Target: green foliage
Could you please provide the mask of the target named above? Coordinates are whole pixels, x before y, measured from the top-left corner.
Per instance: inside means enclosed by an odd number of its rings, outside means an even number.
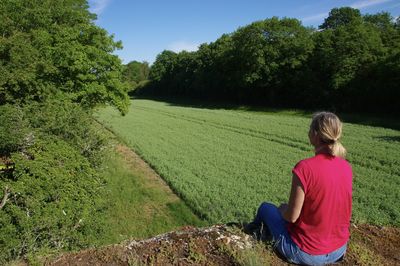
[[[333,8],[329,13],[328,17],[324,20],[323,24],[318,27],[321,29],[337,29],[338,27],[345,26],[351,24],[356,24],[361,22],[362,20],[361,14],[359,10],[349,7],[344,7],[340,8]]]
[[[299,66],[305,61],[312,50],[313,46],[312,42],[309,37],[310,31],[302,26],[299,20],[285,18],[281,20],[275,17],[273,18],[253,23],[243,28],[238,29],[232,36],[235,48],[234,52],[237,58],[237,62],[244,73],[238,76],[243,77],[243,82],[253,86],[257,84],[257,80],[262,80],[266,82],[276,81],[278,73],[284,69],[284,71],[292,70]]]
[[[99,104],[111,104],[118,108],[122,113],[126,112],[129,103],[127,95],[127,85],[121,81],[122,66],[119,58],[111,53],[116,49],[121,48],[121,43],[113,40],[104,29],[97,27],[93,21],[95,16],[88,11],[87,1],[81,0],[68,0],[64,1],[40,0],[29,1],[19,0],[4,0],[0,4],[0,104],[11,103],[18,103],[22,104],[34,101],[42,102],[50,98],[58,97],[66,101],[75,102],[87,108],[91,108]]]
[[[313,43],[311,39],[311,30],[302,26],[299,20],[285,18],[280,20],[276,17],[266,20],[253,23],[245,27],[238,29],[232,36],[234,48],[232,52],[235,57],[236,64],[236,72],[233,77],[240,77],[236,84],[242,84],[250,93],[258,88],[260,93],[253,93],[253,96],[267,98],[271,102],[282,101],[281,97],[285,95],[285,90],[287,86],[287,82],[295,76],[298,69],[300,69],[307,60],[313,49]]]
[[[374,14],[368,14],[362,17],[367,24],[369,23],[378,29],[383,44],[387,49],[389,53],[399,51],[400,47],[400,29],[396,28],[396,24],[394,23],[394,19],[389,13],[385,12]]]
[[[237,84],[235,84],[238,78],[233,75],[235,70],[234,57],[232,56],[233,48],[234,50],[232,35],[224,34],[213,43],[200,45],[199,49],[195,54],[198,67],[191,70],[194,80],[192,86],[192,90],[188,92],[189,96],[192,93],[203,98],[219,98],[223,94],[226,99],[233,99],[241,93],[236,89]],[[191,82],[186,79],[187,83]]]
[[[313,156],[312,146],[308,143],[307,133],[310,118],[295,114],[276,112],[249,112],[236,110],[188,108],[161,102],[135,99],[131,114],[121,118],[111,109],[102,110],[99,115],[102,122],[108,125],[150,164],[186,202],[196,213],[213,223],[252,219],[256,209],[262,201],[268,201],[278,204],[288,200],[291,178],[291,169],[299,160]],[[398,155],[400,150],[400,134],[398,130],[344,123],[343,145],[348,149],[348,159],[352,166],[354,175],[353,184],[353,221],[360,223],[382,224],[400,226],[400,209],[398,203],[400,172],[400,159]]]
[[[87,246],[94,242],[94,237],[104,229],[103,222],[97,218],[99,214],[104,212],[104,179],[97,172],[100,163],[101,153],[105,143],[104,138],[94,127],[89,115],[77,104],[62,102],[56,100],[40,104],[35,104],[21,108],[8,105],[1,106],[1,118],[9,124],[0,131],[1,138],[7,140],[1,154],[6,156],[16,165],[12,172],[0,172],[1,199],[6,198],[5,206],[0,210],[0,265],[11,259],[38,252],[44,249],[69,250]]]
[[[98,210],[101,199],[99,194],[103,182],[99,178],[87,159],[81,155],[65,141],[47,135],[45,136],[37,136],[35,144],[28,148],[25,153],[13,153],[11,157],[16,166],[11,178],[0,178],[1,187],[7,186],[9,190],[9,200],[1,211],[0,220],[2,231],[0,235],[0,248],[1,252],[0,261],[3,262],[8,259],[18,257],[27,253],[35,252],[43,248],[68,249],[86,246],[90,243],[87,232],[93,232],[100,229],[99,221],[93,222],[95,214]]]
[[[214,42],[201,45],[198,51],[190,53],[165,51],[159,54],[150,70],[150,83],[136,92],[142,95],[173,96],[227,101],[237,103],[264,105],[275,107],[289,107],[313,109],[320,108],[329,108],[342,111],[352,112],[356,111],[399,114],[400,109],[394,100],[399,93],[397,82],[400,75],[397,58],[400,51],[400,33],[399,20],[395,21],[388,13],[369,14],[362,16],[359,10],[348,7],[333,8],[318,31],[302,26],[299,20],[286,18],[279,19],[275,17],[253,23],[238,29],[230,34],[224,34]]]
[[[318,60],[318,65],[314,67],[321,69],[315,73],[324,72],[329,78],[328,88],[336,89],[345,87],[351,81],[365,68],[375,61],[384,54],[384,48],[378,32],[373,27],[360,23],[354,23],[349,25],[338,26],[335,30],[327,30],[322,32],[316,36],[316,48],[314,54],[315,60]]]
[[[145,81],[148,80],[150,68],[148,62],[142,62],[142,63],[135,61],[131,61],[133,62],[130,62],[126,65],[124,65],[123,74],[123,79],[130,84],[130,88],[131,90],[136,88],[140,83]]]
[[[150,78],[153,82],[150,87],[155,87],[156,93],[172,95],[194,95],[204,98],[208,97],[225,98],[237,100],[249,98],[259,98],[263,100],[267,97],[269,101],[278,100],[286,93],[278,88],[285,88],[286,84],[282,80],[283,73],[296,72],[307,59],[313,48],[313,43],[310,37],[311,31],[301,25],[297,19],[286,19],[270,18],[244,27],[229,35],[224,35],[215,42],[208,44],[202,44],[197,52],[188,53],[184,51],[177,54],[170,51],[164,51],[157,58],[150,71]]]
[[[94,24],[95,15],[89,12],[86,0],[66,0],[62,1],[44,0],[6,0],[0,2],[0,155],[3,160],[10,161],[15,164],[14,169],[0,173],[0,197],[4,204],[0,210],[0,264],[19,257],[27,257],[43,250],[69,250],[87,246],[95,242],[94,238],[104,230],[104,222],[96,217],[104,213],[105,203],[104,179],[99,173],[106,138],[94,124],[90,112],[97,105],[113,105],[123,114],[127,111],[129,103],[127,92],[128,84],[122,81],[122,65],[118,57],[112,54],[114,50],[122,47],[120,42],[116,42],[105,30]]]
[[[22,109],[16,106],[8,105],[0,106],[0,155],[5,155],[14,152],[23,147],[28,133],[27,126]]]
[[[78,152],[89,160],[93,166],[99,166],[101,163],[103,150],[106,143],[106,137],[99,128],[95,126],[91,113],[84,109],[79,104],[64,102],[57,100],[51,100],[40,104],[32,104],[26,107],[27,118],[32,128],[34,128],[46,134],[59,137],[75,147]]]
[[[152,66],[149,74],[149,78],[157,82],[161,81],[161,79],[168,79],[171,74],[173,70],[174,64],[176,60],[176,53],[171,51],[166,50],[161,53],[157,56],[156,60]]]

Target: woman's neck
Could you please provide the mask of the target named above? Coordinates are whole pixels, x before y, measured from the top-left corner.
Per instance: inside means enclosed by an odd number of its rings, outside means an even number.
[[[322,154],[330,154],[330,150],[328,146],[326,145],[322,145],[315,147],[315,155]]]

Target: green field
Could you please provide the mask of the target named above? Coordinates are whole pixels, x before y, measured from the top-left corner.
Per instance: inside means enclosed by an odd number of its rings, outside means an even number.
[[[312,148],[308,143],[307,135],[310,119],[307,115],[294,112],[254,112],[235,110],[197,108],[187,107],[149,100],[134,99],[129,114],[123,117],[111,108],[102,109],[97,116],[99,120],[114,131],[119,137],[139,154],[162,176],[179,196],[201,217],[212,223],[252,219],[259,203],[269,201],[278,204],[287,200],[291,181],[291,170],[297,161],[313,155]],[[354,174],[353,221],[357,223],[367,223],[400,226],[400,131],[384,128],[344,123],[343,145],[348,149],[348,160],[352,165]]]

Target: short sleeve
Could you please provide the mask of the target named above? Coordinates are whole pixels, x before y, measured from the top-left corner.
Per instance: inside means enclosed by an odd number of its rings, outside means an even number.
[[[310,178],[309,180],[310,173],[310,169],[307,164],[303,159],[302,161],[298,162],[292,170],[292,173],[296,175],[299,179],[302,184],[304,191],[305,194],[307,194]]]

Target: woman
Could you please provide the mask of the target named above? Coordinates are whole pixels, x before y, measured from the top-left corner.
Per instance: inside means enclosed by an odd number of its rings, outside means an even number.
[[[346,151],[339,141],[342,130],[342,125],[339,119],[335,114],[327,112],[320,112],[313,116],[308,136],[311,143],[315,149],[315,156],[300,161],[293,169],[292,187],[288,204],[282,204],[278,209],[274,204],[264,203],[259,207],[255,220],[244,228],[248,231],[263,224],[267,226],[275,243],[274,248],[290,262],[298,264],[313,265],[322,265],[336,262],[344,256],[348,242],[352,203],[352,171],[348,162],[344,159]]]

